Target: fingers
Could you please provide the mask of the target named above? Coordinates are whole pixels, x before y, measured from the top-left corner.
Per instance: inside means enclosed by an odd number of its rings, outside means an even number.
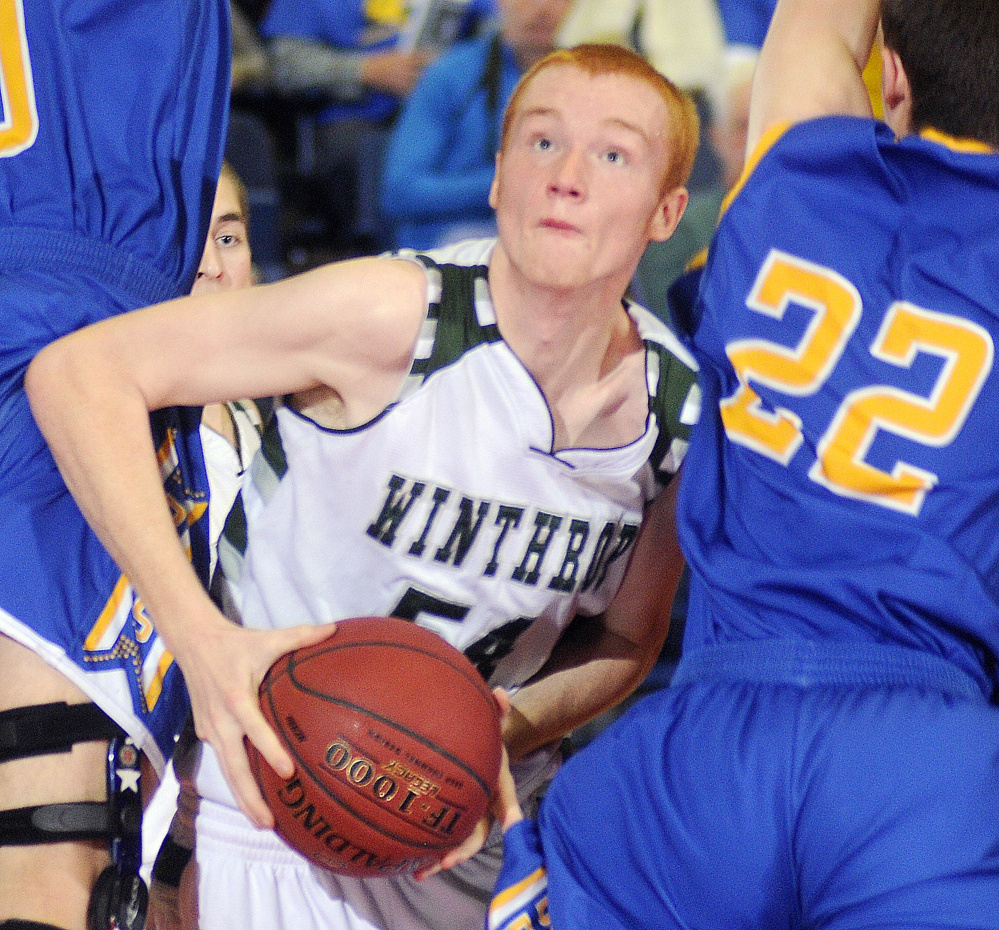
[[[225,773],[242,809],[258,826],[273,827],[273,817],[262,797],[249,765],[243,738],[252,743],[268,765],[284,780],[294,776],[295,768],[292,758],[261,712],[257,692],[260,682],[274,661],[289,652],[319,643],[334,633],[336,624],[319,625],[302,625],[288,629],[268,632],[268,649],[264,651],[263,667],[255,677],[252,703],[238,717],[242,725],[239,746],[231,748],[227,755],[230,770]]]
[[[273,817],[262,797],[250,767],[245,740],[251,742],[263,759],[282,778],[291,778],[295,770],[293,760],[260,711],[258,688],[271,665],[286,653],[318,643],[335,632],[335,624],[320,626],[304,625],[282,630],[256,631],[233,628],[224,653],[228,661],[214,668],[199,691],[200,701],[192,699],[198,736],[213,746],[223,772],[240,808],[259,827],[273,827]]]
[[[491,817],[487,815],[480,820],[469,837],[461,845],[457,847],[432,866],[414,872],[414,878],[418,881],[423,881],[444,870],[449,869],[471,858],[481,849],[489,833],[491,822]]]
[[[274,827],[274,818],[262,796],[250,769],[245,747],[241,744],[238,749],[234,748],[224,753],[219,753],[223,773],[232,790],[240,809],[259,828],[270,828]]]
[[[512,708],[512,704],[508,693],[503,687],[497,687],[492,689],[493,695],[499,709],[501,720],[506,718]]]
[[[199,738],[211,745],[217,757],[224,776],[231,789],[239,807],[258,827],[273,827],[273,818],[261,795],[250,767],[245,740],[252,742],[267,763],[280,773],[294,769],[290,759],[261,713],[255,691],[251,695],[240,695],[239,702],[227,707],[215,705],[213,713],[202,717],[196,727]]]
[[[334,623],[319,625],[301,625],[280,632],[285,635],[282,640],[283,646],[278,646],[282,651],[275,656],[275,660],[287,652],[317,644],[335,633],[337,625]]]
[[[491,806],[492,813],[504,832],[524,817],[516,792],[516,788],[509,765],[509,757],[505,746],[502,753],[502,759],[497,794]]]

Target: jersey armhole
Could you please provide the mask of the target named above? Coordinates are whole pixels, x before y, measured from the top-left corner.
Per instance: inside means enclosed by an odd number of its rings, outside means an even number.
[[[792,123],[776,123],[764,133],[747,159],[741,175],[730,191],[726,195],[721,205],[719,219],[724,215],[732,202],[744,186],[750,176],[764,156],[791,127]]]

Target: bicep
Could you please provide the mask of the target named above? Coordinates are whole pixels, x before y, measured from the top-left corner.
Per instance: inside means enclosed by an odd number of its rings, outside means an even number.
[[[410,263],[369,259],[332,265],[269,285],[175,300],[107,321],[82,338],[89,342],[90,364],[105,365],[112,374],[141,392],[150,410],[173,405],[203,405],[214,401],[287,394],[322,385],[347,393],[358,390],[364,373],[376,381],[407,362],[422,319],[424,278],[422,269]]]

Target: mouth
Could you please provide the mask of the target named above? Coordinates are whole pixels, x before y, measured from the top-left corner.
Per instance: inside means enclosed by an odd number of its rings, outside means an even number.
[[[568,233],[579,233],[580,229],[576,226],[566,221],[549,218],[541,221],[539,224],[542,228],[557,232]]]

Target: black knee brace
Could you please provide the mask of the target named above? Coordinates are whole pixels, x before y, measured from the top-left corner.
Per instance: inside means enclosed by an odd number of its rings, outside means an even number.
[[[88,930],[142,930],[149,894],[139,874],[141,859],[141,828],[142,806],[140,786],[141,753],[123,730],[94,704],[68,704],[64,702],[0,711],[0,762],[41,754],[69,752],[76,742],[108,740],[106,802],[80,802],[49,804],[0,812],[0,845],[29,845],[80,840],[109,840],[113,864],[100,874],[93,890],[88,911]],[[9,930],[27,930],[15,926]]]
[[[179,844],[168,834],[164,839],[155,859],[152,869],[152,879],[156,882],[161,883],[175,889],[179,887],[183,873],[193,856],[193,850]]]

